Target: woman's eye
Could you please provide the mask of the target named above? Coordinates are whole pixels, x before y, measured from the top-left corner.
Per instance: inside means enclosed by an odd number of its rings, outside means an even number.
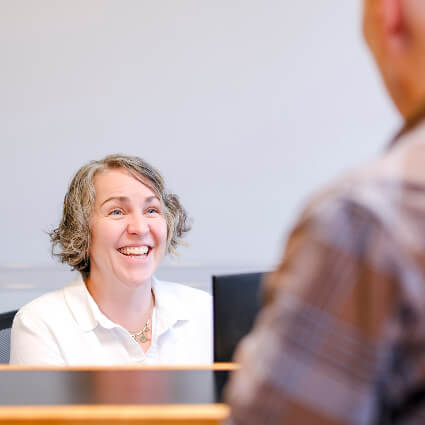
[[[113,209],[110,213],[110,215],[114,215],[116,216],[121,215],[123,214],[122,210],[116,209],[114,211]]]
[[[159,213],[159,210],[156,208],[148,208],[147,211],[148,214],[155,214]]]

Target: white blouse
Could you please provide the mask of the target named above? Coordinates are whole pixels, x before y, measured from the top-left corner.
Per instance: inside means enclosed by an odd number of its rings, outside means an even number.
[[[152,344],[146,354],[126,329],[107,318],[101,311],[87,289],[83,280],[79,278],[62,289],[48,293],[32,301],[20,309],[15,317],[11,332],[11,347],[10,364],[29,365],[97,365],[162,364],[170,365],[187,364],[204,364],[212,362],[212,297],[204,291],[179,284],[153,279],[152,287],[155,297],[155,304],[152,321]]]

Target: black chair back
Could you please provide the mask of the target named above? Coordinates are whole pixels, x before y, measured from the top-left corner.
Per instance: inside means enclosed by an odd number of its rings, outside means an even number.
[[[0,364],[8,364],[10,357],[10,334],[13,320],[18,310],[13,311],[6,312],[4,313],[0,313]]]
[[[249,332],[253,325],[256,316],[261,306],[260,287],[264,273],[247,273],[231,275],[213,276],[212,281],[214,324],[214,362],[231,362],[236,347],[240,340]]]

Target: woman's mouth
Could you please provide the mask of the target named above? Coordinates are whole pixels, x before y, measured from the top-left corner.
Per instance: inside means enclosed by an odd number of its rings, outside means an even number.
[[[127,247],[119,248],[118,251],[122,254],[128,256],[146,256],[148,255],[151,248],[147,246],[140,246],[136,247]]]

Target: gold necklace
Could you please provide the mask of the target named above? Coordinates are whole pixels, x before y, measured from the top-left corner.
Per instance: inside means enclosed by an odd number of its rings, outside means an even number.
[[[151,340],[147,337],[146,333],[150,331],[151,329],[149,328],[150,320],[147,320],[142,330],[139,331],[134,333],[130,333],[133,339],[137,342],[145,343]]]

